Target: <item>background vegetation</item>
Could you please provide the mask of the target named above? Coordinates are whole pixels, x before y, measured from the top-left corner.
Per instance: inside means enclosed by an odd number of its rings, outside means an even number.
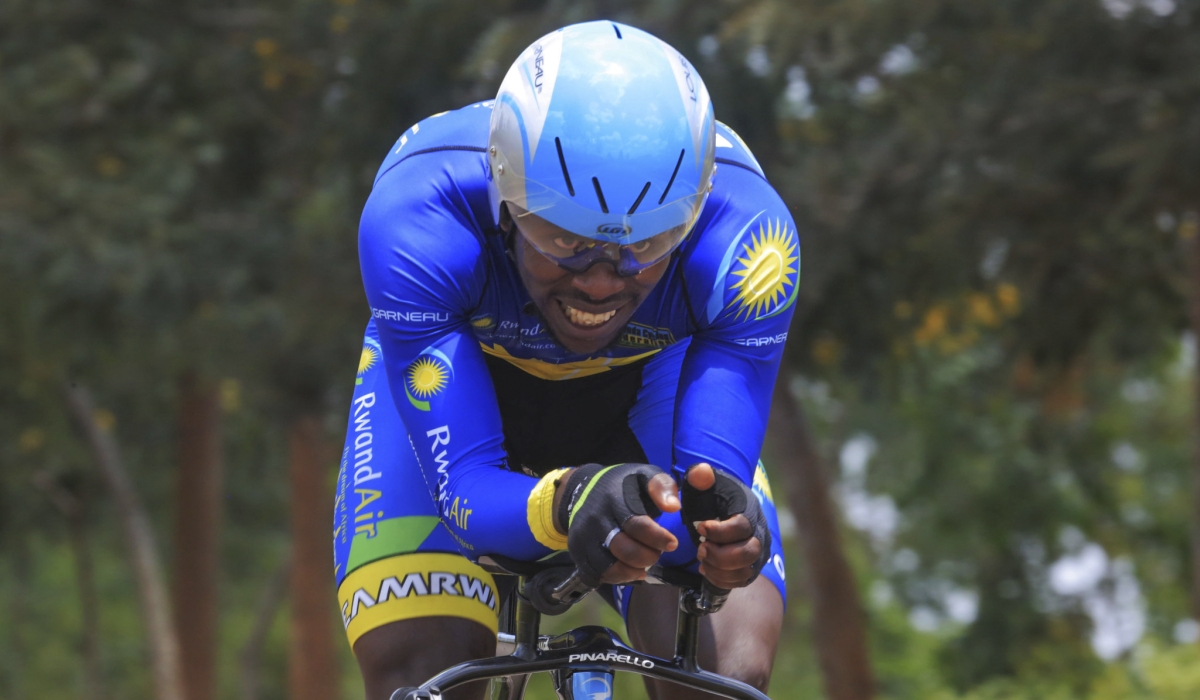
[[[791,598],[771,696],[779,698],[1192,698],[1200,695],[1200,609],[1195,332],[1200,323],[1200,36],[1196,0],[656,0],[647,2],[294,0],[4,0],[0,15],[0,698],[170,698],[174,682],[189,700],[362,695],[335,616],[326,533],[334,472],[367,311],[357,273],[355,223],[379,160],[401,131],[425,116],[492,96],[509,62],[533,39],[563,24],[606,16],[648,29],[689,55],[709,85],[718,117],[743,135],[790,206],[804,239],[803,288],[777,398],[792,417],[767,440],[777,500],[793,505],[786,522]],[[867,655],[850,673],[875,679],[856,689],[833,682],[846,647],[821,631],[833,609],[847,626],[864,625]],[[850,602],[826,606],[818,542],[832,543],[852,578]],[[172,654],[153,642],[154,577],[173,594],[158,618],[183,648],[181,671],[160,671]],[[834,500],[838,533],[820,540],[802,503],[815,479]],[[125,471],[148,518],[140,525],[107,465]],[[612,616],[591,603],[564,623]],[[792,433],[814,437],[810,453],[787,442]]]

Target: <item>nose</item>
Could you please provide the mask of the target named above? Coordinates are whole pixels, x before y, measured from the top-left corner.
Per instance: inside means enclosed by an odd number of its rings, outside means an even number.
[[[583,273],[575,274],[572,283],[574,287],[595,301],[602,301],[624,290],[626,280],[618,275],[614,266],[606,262],[600,262],[593,265]]]

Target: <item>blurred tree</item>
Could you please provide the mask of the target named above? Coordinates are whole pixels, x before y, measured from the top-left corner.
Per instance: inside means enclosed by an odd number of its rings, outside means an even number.
[[[900,421],[881,419],[883,490],[897,495],[926,584],[955,578],[979,593],[979,613],[946,659],[961,687],[995,674],[1013,673],[1038,645],[1059,635],[1029,582],[1031,547],[1055,555],[1059,528],[1075,522],[1097,537],[1117,507],[1097,459],[1106,456],[1084,408],[1103,398],[1084,384],[1106,369],[1149,362],[1169,351],[1185,326],[1184,277],[1172,223],[1195,190],[1197,143],[1194,58],[1193,3],[1125,4],[1064,1],[1036,4],[1013,2],[970,7],[952,2],[745,3],[715,36],[721,55],[741,56],[773,94],[778,131],[762,135],[766,165],[813,232],[805,241],[806,281],[791,350],[796,364],[815,377],[851,376],[861,397],[901,409]],[[909,587],[912,604],[929,602],[929,586]]]
[[[219,542],[223,505],[221,440],[219,395],[215,383],[202,381],[195,372],[184,372],[177,381],[180,405],[178,409],[178,465],[176,500],[174,585],[172,590],[174,618],[178,632],[186,700],[214,700],[216,687],[216,654],[218,614]]]
[[[329,450],[325,449],[323,431],[319,420],[309,415],[300,415],[292,424],[289,435],[289,450],[291,493],[291,522],[294,552],[290,574],[291,626],[290,631],[288,696],[296,700],[322,700],[337,695],[337,669],[334,642],[333,612],[336,608],[332,566],[325,540],[333,507],[333,493]]]
[[[45,471],[34,474],[34,484],[43,491],[67,520],[75,564],[83,622],[84,700],[104,700],[105,693],[100,654],[99,601],[96,589],[92,554],[87,535],[83,502],[70,485],[60,482]]]
[[[377,0],[95,3],[12,0],[0,8],[0,215],[0,597],[0,696],[52,697],[66,667],[79,669],[79,606],[55,606],[56,561],[70,554],[70,533],[47,499],[26,497],[34,473],[73,480],[89,458],[71,435],[59,389],[65,377],[84,379],[122,421],[113,427],[157,529],[169,527],[178,400],[185,394],[173,379],[190,370],[214,381],[224,409],[228,464],[218,668],[232,669],[287,540],[288,435],[299,406],[319,420],[343,412],[365,312],[357,279],[353,229],[376,166],[397,133],[423,116],[491,96],[508,62],[532,39],[565,23],[607,15],[654,31],[693,59],[713,94],[718,116],[745,137],[797,216],[809,261],[788,364],[806,376],[805,410],[826,461],[865,433],[876,446],[861,487],[894,504],[899,523],[888,541],[849,536],[849,562],[862,585],[885,584],[896,600],[868,610],[880,691],[894,697],[932,696],[942,678],[985,694],[1043,688],[1038,677],[1059,676],[1045,691],[1119,698],[1117,671],[1100,671],[1086,644],[1091,624],[1081,604],[1050,592],[1047,581],[1071,525],[1115,559],[1134,561],[1152,634],[1169,638],[1197,609],[1197,478],[1189,473],[1188,442],[1200,439],[1180,376],[1195,376],[1178,339],[1188,321],[1190,236],[1194,235],[1200,65],[1195,0],[1022,0],[973,5],[938,0],[738,0],[731,2],[498,2],[384,3]],[[99,498],[94,516],[96,585],[102,600],[100,661],[111,696],[148,694],[127,576],[115,555],[120,514]],[[282,696],[282,627],[265,634],[263,696]],[[933,636],[911,632],[905,615],[934,610],[943,624]],[[951,622],[947,600],[977,599],[971,622]],[[1173,680],[1185,664],[1168,651],[1153,657]],[[836,495],[853,485],[844,467]]]
[[[781,473],[805,552],[804,570],[813,607],[813,634],[820,642],[816,647],[824,680],[825,695],[831,700],[856,700],[874,697],[876,693],[874,674],[868,654],[866,619],[855,579],[842,546],[838,519],[823,459],[800,406],[792,394],[790,373],[784,372],[777,384],[771,408],[771,451],[782,468],[775,473]]]
[[[112,417],[95,406],[90,391],[83,387],[75,386],[66,391],[67,403],[83,437],[92,451],[98,468],[122,514],[122,524],[132,566],[148,642],[156,697],[160,700],[185,700],[184,681],[182,676],[179,641],[169,605],[167,591],[151,525],[129,476],[115,439],[111,434]]]

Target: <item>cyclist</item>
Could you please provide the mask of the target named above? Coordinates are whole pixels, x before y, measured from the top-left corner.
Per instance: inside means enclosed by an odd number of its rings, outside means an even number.
[[[765,689],[777,644],[785,597],[783,560],[771,492],[759,460],[772,390],[797,293],[800,245],[793,221],[752,155],[733,131],[715,121],[707,90],[691,63],[667,44],[633,26],[594,21],[559,29],[527,47],[507,73],[496,99],[427,118],[403,133],[379,169],[360,224],[360,261],[372,319],[366,331],[339,478],[334,530],[339,606],[371,699],[387,698],[395,687],[418,685],[450,664],[494,654],[499,596],[493,578],[476,563],[492,555],[532,561],[564,549],[626,619],[632,644],[651,654],[670,656],[674,637],[675,591],[665,586],[629,586],[653,563],[694,568],[719,587],[734,589],[723,611],[705,618],[701,634],[701,664]],[[703,502],[716,509],[716,519],[689,518]],[[674,697],[677,691],[666,685],[649,689],[654,698]]]

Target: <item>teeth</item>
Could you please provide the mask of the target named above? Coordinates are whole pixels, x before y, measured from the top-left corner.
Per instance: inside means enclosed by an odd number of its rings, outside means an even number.
[[[601,314],[593,314],[581,311],[563,303],[563,307],[570,321],[576,325],[587,326],[598,326],[608,321],[616,314],[616,310],[612,310]]]

